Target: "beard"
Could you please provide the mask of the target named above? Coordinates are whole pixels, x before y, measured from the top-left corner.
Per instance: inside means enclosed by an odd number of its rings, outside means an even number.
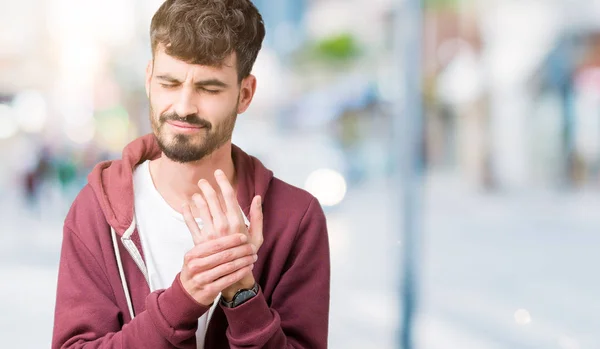
[[[234,127],[237,117],[237,110],[238,106],[236,102],[235,108],[220,123],[213,125],[212,123],[196,114],[193,114],[182,117],[174,113],[165,113],[156,118],[152,107],[150,104],[150,117],[154,135],[161,150],[166,157],[175,162],[182,163],[186,163],[198,161],[211,154],[231,139]],[[201,127],[203,128],[192,134],[173,133],[168,131],[165,127],[167,121],[175,121],[188,123],[188,124]]]

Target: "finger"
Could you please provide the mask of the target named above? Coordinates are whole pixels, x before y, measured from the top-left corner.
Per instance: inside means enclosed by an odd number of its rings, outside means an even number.
[[[217,196],[217,194],[210,184],[205,179],[201,179],[198,184],[203,194],[211,214],[212,218],[212,222],[215,234],[222,236],[228,233],[229,228],[228,221],[224,214]]]
[[[221,291],[241,280],[247,275],[251,273],[254,267],[254,264],[247,266],[236,271],[230,274],[224,276],[216,280],[211,283],[211,288],[217,290]]]
[[[261,196],[255,196],[252,202],[250,212],[250,225],[249,232],[252,243],[256,244],[257,249],[262,245],[263,239],[263,221],[262,200]]]
[[[190,273],[194,274],[212,269],[220,265],[248,256],[255,256],[257,249],[253,244],[247,243],[204,257],[195,258],[190,261],[188,265],[188,269]]]
[[[195,205],[198,209],[203,226],[202,229],[202,234],[205,240],[209,239],[216,236],[214,230],[213,221],[208,205],[202,195],[198,194],[192,195],[192,199]]]
[[[254,264],[255,260],[252,256],[247,256],[218,266],[214,268],[207,271],[196,274],[193,278],[197,283],[206,285],[213,283],[217,280],[223,277],[234,273],[239,270],[250,266]]]
[[[193,241],[195,245],[202,243],[204,239],[201,232],[199,227],[191,211],[190,205],[186,203],[182,207],[182,211],[185,223],[192,236]]]
[[[202,243],[193,247],[191,250],[186,253],[184,261],[187,266],[193,259],[207,257],[219,252],[230,249],[245,243],[248,241],[248,237],[244,234],[233,234],[211,240],[206,240]]]
[[[220,170],[215,171],[215,178],[220,188],[225,203],[227,216],[229,220],[230,225],[240,225],[244,221],[237,199],[235,192],[229,181],[223,171],[219,169]]]

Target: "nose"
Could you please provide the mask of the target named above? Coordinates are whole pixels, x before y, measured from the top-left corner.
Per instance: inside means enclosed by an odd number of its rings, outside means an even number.
[[[181,117],[185,117],[189,115],[196,114],[198,113],[198,109],[195,103],[195,91],[189,88],[182,88],[179,92],[177,103],[175,105],[175,112]]]

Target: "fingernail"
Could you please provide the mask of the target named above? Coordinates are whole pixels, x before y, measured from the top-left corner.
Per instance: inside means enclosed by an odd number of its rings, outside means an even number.
[[[215,172],[215,175],[220,175],[218,176],[224,175],[224,173],[221,169],[217,169]]]
[[[257,247],[253,244],[251,244],[251,248],[254,254],[255,253],[257,252]]]
[[[248,238],[247,237],[247,236],[242,234],[240,237],[240,239],[242,243],[246,242]]]
[[[257,261],[258,257],[256,254],[254,255],[253,256],[254,261]]]
[[[257,204],[259,208],[260,208],[262,204],[261,200],[262,202],[262,198],[259,196],[257,200]]]

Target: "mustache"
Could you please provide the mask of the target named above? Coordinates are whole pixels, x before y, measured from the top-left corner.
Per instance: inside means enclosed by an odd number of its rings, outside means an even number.
[[[177,113],[166,113],[161,115],[159,119],[162,124],[168,121],[173,121],[184,122],[193,125],[205,128],[209,130],[212,128],[212,124],[207,120],[202,118],[197,114],[190,114],[184,117],[179,116]]]

